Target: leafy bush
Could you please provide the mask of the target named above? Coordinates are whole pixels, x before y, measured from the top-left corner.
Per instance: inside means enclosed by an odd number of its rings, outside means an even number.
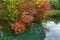
[[[50,17],[53,18],[51,17],[57,18],[55,17],[60,17],[60,10],[51,10],[49,11],[48,11],[46,16],[49,17]]]
[[[42,22],[42,20],[46,11],[49,10],[50,6],[49,8],[49,3],[45,0],[39,1],[41,0],[37,1],[37,0],[32,1],[34,0],[28,1],[29,0],[24,1],[24,0],[23,1],[19,0],[3,0],[1,1],[2,3],[1,4],[3,9],[2,10],[1,9],[2,13],[0,13],[0,18],[2,26],[5,25],[3,26],[8,26],[8,28],[10,28],[17,34],[23,32],[24,32],[25,29],[29,27],[27,26],[31,26],[30,25],[33,21],[38,22]],[[3,10],[5,11],[2,11]],[[3,21],[3,22],[2,23],[2,21]],[[5,23],[5,24],[4,25],[4,23]]]
[[[54,21],[56,23],[60,22],[60,10],[51,10],[47,12],[45,17],[44,19],[45,23],[47,21]]]
[[[56,10],[60,10],[60,0],[50,0],[51,9]]]

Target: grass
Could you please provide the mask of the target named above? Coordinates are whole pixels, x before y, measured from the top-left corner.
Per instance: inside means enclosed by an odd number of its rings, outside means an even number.
[[[57,17],[58,15],[60,18],[60,10],[51,10],[49,11],[48,11],[46,16],[50,17],[55,16]]]
[[[45,22],[48,21],[54,21],[56,23],[60,22],[60,10],[51,10],[49,11],[48,11],[43,21]]]

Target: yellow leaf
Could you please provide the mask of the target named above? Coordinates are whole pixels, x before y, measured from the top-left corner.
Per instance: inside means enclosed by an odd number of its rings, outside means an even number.
[[[35,3],[40,6],[42,6],[46,0],[36,0],[36,2]]]

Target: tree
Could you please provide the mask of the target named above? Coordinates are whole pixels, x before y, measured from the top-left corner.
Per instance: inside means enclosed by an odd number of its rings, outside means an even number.
[[[48,0],[50,1],[51,9],[56,10],[60,10],[60,0]]]

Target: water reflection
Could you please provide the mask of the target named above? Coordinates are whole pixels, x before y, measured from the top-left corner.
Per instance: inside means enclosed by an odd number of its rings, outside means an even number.
[[[54,21],[47,21],[46,23],[42,23],[45,28],[49,30],[47,31],[46,32],[46,36],[45,40],[60,40],[60,22],[56,24]]]

